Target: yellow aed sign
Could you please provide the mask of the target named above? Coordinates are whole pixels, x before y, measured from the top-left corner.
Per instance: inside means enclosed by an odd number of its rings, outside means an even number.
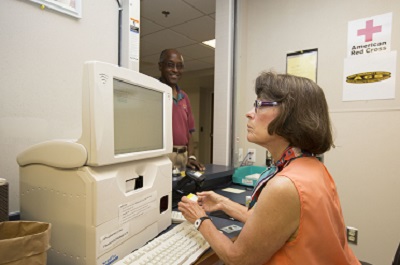
[[[378,71],[374,72],[369,72],[359,73],[352,75],[346,77],[346,82],[349,83],[359,84],[368,83],[372,83],[381,81],[387,79],[391,77],[391,73],[389,72],[385,72]]]

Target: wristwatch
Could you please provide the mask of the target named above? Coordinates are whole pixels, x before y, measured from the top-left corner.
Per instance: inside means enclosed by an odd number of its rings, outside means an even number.
[[[194,225],[197,230],[198,230],[200,226],[204,220],[209,219],[211,220],[212,219],[207,216],[204,216],[200,218],[195,221]]]

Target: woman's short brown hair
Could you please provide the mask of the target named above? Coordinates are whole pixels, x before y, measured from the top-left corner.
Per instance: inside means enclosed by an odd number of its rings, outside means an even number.
[[[328,107],[323,90],[314,82],[310,79],[286,74],[278,74],[271,72],[263,72],[256,80],[255,91],[259,99],[279,102],[280,113],[270,124],[268,128],[269,135],[276,134],[281,136],[288,140],[291,145],[316,154],[321,154],[327,151],[332,147],[334,147],[330,120],[328,111]]]

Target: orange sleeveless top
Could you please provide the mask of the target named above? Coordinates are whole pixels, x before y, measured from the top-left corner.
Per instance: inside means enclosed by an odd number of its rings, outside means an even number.
[[[339,199],[335,184],[331,176],[323,164],[314,157],[302,157],[292,161],[280,172],[277,175],[288,177],[293,182],[297,189],[299,195],[301,206],[301,213],[299,227],[297,235],[295,239],[285,244],[266,264],[269,265],[291,265],[295,264],[304,265],[361,265],[348,245],[346,238],[346,230]]]

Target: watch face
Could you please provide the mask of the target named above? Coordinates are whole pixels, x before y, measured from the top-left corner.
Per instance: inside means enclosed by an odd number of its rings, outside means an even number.
[[[212,220],[207,216],[204,216],[200,218],[195,221],[194,225],[197,230],[198,230],[201,224],[204,220],[208,219]]]
[[[200,225],[202,221],[199,219],[198,218],[195,222],[195,226],[197,229]]]

